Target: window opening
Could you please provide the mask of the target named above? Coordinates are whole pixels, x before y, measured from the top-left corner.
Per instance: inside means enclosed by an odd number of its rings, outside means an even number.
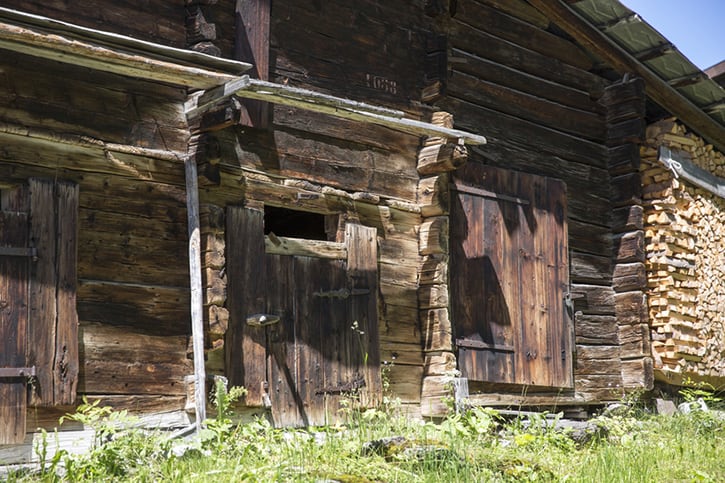
[[[265,206],[264,211],[264,232],[266,236],[271,232],[278,236],[315,240],[328,241],[328,236],[326,230],[326,219],[325,215],[277,207]]]

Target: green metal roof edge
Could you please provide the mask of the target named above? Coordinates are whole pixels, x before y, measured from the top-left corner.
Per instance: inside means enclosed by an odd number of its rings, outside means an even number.
[[[725,127],[725,89],[696,66],[662,35],[638,14],[617,0],[582,0],[573,2],[569,1],[569,6],[591,24],[638,60],[661,79],[671,85],[681,94],[721,126]]]

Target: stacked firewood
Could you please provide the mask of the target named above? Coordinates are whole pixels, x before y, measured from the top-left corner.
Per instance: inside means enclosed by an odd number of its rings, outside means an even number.
[[[649,315],[656,377],[679,385],[688,380],[725,380],[725,200],[678,178],[657,160],[657,146],[664,146],[689,153],[693,163],[719,177],[725,177],[725,156],[671,119],[651,125],[647,131],[647,141],[641,150],[647,274]]]

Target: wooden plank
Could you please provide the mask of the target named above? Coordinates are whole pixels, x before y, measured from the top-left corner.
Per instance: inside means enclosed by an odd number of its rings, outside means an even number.
[[[185,166],[186,194],[187,221],[188,231],[188,259],[189,265],[190,309],[194,374],[194,385],[195,421],[197,433],[202,430],[206,417],[206,378],[204,356],[204,328],[202,282],[201,243],[197,165],[195,160],[187,158],[184,162]]]
[[[523,153],[533,150],[540,164],[542,155],[549,154],[554,162],[557,158],[581,163],[589,167],[607,168],[607,153],[604,146],[532,122],[451,96],[447,96],[437,103],[441,108],[457,114],[456,122],[461,128],[479,132],[485,132],[487,137],[496,143],[491,142],[482,150],[471,149],[469,156],[469,165],[477,152],[490,157],[500,148],[501,154],[511,167],[511,150]],[[490,149],[492,154],[486,154]],[[565,175],[560,171],[560,177]]]
[[[0,137],[3,141],[7,155],[3,162],[3,166],[12,166],[15,171],[15,176],[27,178],[47,175],[49,169],[61,175],[65,179],[78,181],[82,185],[83,177],[89,174],[114,174],[126,178],[133,178],[136,182],[140,179],[165,182],[172,184],[183,185],[183,172],[179,166],[177,153],[167,151],[115,145],[111,143],[95,142],[70,136],[56,135],[52,132],[35,129],[27,129],[12,125],[0,124]],[[110,158],[104,154],[104,149],[115,154]],[[12,160],[23,160],[22,164]]]
[[[594,98],[598,98],[607,84],[606,80],[585,70],[572,66],[552,57],[550,52],[540,53],[499,37],[492,33],[470,26],[463,21],[454,18],[450,40],[452,47],[463,50],[517,70],[564,85],[576,88],[591,93]]]
[[[454,70],[448,82],[448,92],[450,96],[510,115],[552,129],[594,141],[603,141],[606,137],[606,126],[603,118],[600,114],[569,107],[543,99],[534,93],[521,92]]]
[[[380,129],[375,126],[337,118],[299,108],[276,105],[273,112],[274,124],[281,128],[297,130],[339,140],[372,147],[382,150],[402,153],[407,156],[418,149],[420,144],[420,137],[393,130]]]
[[[54,404],[72,404],[76,399],[76,389],[78,382],[79,363],[78,330],[78,315],[76,310],[78,241],[78,215],[79,187],[76,183],[55,182],[55,211],[57,231],[55,242],[57,247],[55,270],[57,274],[56,293],[57,320],[56,325],[53,371]]]
[[[457,275],[450,280],[453,300],[452,315],[456,323],[456,332],[459,337],[496,345],[507,346],[513,345],[517,333],[510,321],[518,319],[519,307],[508,305],[507,300],[517,300],[511,290],[518,290],[518,269],[507,271],[509,264],[504,256],[503,247],[510,244],[508,230],[503,226],[504,212],[511,203],[503,202],[501,206],[494,201],[460,192],[453,200],[451,215],[451,257],[452,269]],[[459,350],[460,365],[465,377],[474,380],[494,380],[500,382],[514,382],[516,375],[513,355],[495,351]],[[498,172],[494,172],[488,188],[496,185]],[[482,314],[476,300],[486,300]],[[483,219],[483,224],[475,221]],[[504,275],[508,281],[502,282]],[[472,297],[467,303],[466,297]]]
[[[602,108],[591,96],[588,91],[568,86],[510,67],[506,64],[493,61],[483,56],[479,56],[463,50],[454,48],[451,53],[458,61],[455,65],[455,70],[498,85],[524,93],[528,93],[555,103],[591,113],[602,113]]]
[[[274,233],[264,237],[265,251],[268,254],[299,256],[309,256],[318,258],[339,259],[346,259],[348,255],[347,247],[342,243],[324,241],[284,237],[277,237]]]
[[[29,335],[27,302],[28,298],[29,258],[0,256],[0,328],[0,366],[13,368],[26,367],[26,348],[33,345]],[[25,377],[2,377],[0,383],[0,445],[21,443],[25,439],[27,398]],[[20,247],[27,246],[29,239],[28,228],[29,222],[27,213],[7,212],[3,210],[0,214],[0,245]]]
[[[82,354],[79,387],[80,391],[87,394],[168,394],[183,395],[186,391],[184,377],[193,372],[192,361],[187,357],[189,338],[185,336],[151,335],[124,327],[113,327],[105,325],[83,323],[81,328]]]
[[[491,34],[515,44],[558,60],[565,64],[587,71],[592,68],[593,62],[583,49],[570,40],[504,14],[495,7],[490,7],[477,2],[460,2],[457,7],[456,20],[466,23],[477,29]]]
[[[160,363],[151,365],[138,362],[133,362],[126,364],[113,360],[86,360],[80,367],[78,390],[83,393],[110,394],[124,394],[128,395],[143,394],[176,395],[186,394],[184,379],[192,370],[187,363],[178,364]]]
[[[189,288],[185,286],[179,287],[159,285],[124,283],[117,283],[101,280],[79,279],[79,284],[77,297],[79,318],[84,321],[104,323],[110,325],[131,327],[152,334],[182,335],[190,333],[190,322],[189,309],[190,299]]]
[[[267,329],[268,353],[267,357],[268,389],[274,425],[300,425],[307,417],[306,408],[299,392],[299,360],[297,346],[295,303],[299,291],[295,283],[295,257],[272,255],[265,256],[266,270],[266,312],[281,316],[280,323]]]
[[[527,177],[520,173],[512,172],[510,186],[506,187],[507,192],[531,200],[529,205],[517,206],[512,218],[506,221],[507,229],[515,234],[515,242],[509,247],[505,248],[512,260],[511,270],[518,268],[519,285],[516,298],[507,299],[510,304],[519,304],[520,318],[518,336],[516,368],[516,382],[534,386],[546,386],[551,374],[546,371],[553,369],[553,364],[545,364],[544,359],[553,362],[547,352],[549,348],[544,343],[549,332],[551,323],[546,316],[550,310],[547,298],[552,281],[547,277],[545,264],[537,262],[545,260],[549,263],[547,240],[548,231],[543,204],[546,197],[545,186],[539,177]]]
[[[126,234],[118,231],[93,231],[85,230],[79,234],[79,244],[83,249],[79,257],[78,270],[80,278],[96,280],[105,280],[113,282],[153,285],[163,285],[180,287],[188,284],[188,265],[177,263],[187,257],[187,243],[183,240],[170,240]],[[220,252],[208,251],[203,254],[209,260]]]
[[[351,291],[360,290],[367,290],[369,294],[351,298],[349,305],[349,319],[358,327],[352,331],[353,345],[356,349],[350,364],[354,364],[357,368],[356,372],[364,377],[365,385],[362,391],[362,405],[373,407],[382,401],[382,392],[380,348],[378,321],[378,266],[377,229],[358,224],[348,223],[345,229],[346,244],[348,255],[346,267],[347,271],[347,280]],[[349,377],[349,381],[355,381],[357,376],[354,371]]]
[[[573,229],[567,222],[567,187],[561,180],[546,179],[546,193],[542,204],[543,208],[542,218],[544,221],[539,229],[546,232],[545,252],[549,257],[547,261],[538,260],[546,265],[544,270],[548,283],[546,288],[548,308],[547,314],[548,330],[543,343],[551,359],[545,359],[550,376],[547,383],[552,387],[572,388],[574,383],[572,372],[572,347],[574,336],[573,322],[563,300],[569,289],[569,240]]]
[[[263,211],[235,206],[228,206],[227,211],[227,236],[226,240],[227,254],[227,272],[228,288],[227,307],[230,314],[229,326],[224,347],[228,347],[226,365],[226,372],[232,385],[241,385],[248,389],[245,402],[247,406],[262,406],[264,402],[263,384],[266,379],[266,337],[264,328],[246,325],[246,318],[250,315],[264,312],[263,290],[265,286],[265,260],[263,226]]]
[[[597,255],[579,252],[572,247],[571,254],[571,267],[570,274],[572,283],[582,284],[607,282],[611,281],[612,263],[611,256]]]
[[[54,182],[38,179],[29,179],[30,209],[32,217],[31,236],[38,250],[38,260],[33,265],[30,286],[29,311],[32,322],[29,327],[28,338],[34,342],[28,346],[28,362],[37,367],[36,388],[31,397],[31,405],[45,406],[54,404],[55,391],[54,386],[56,343],[58,324],[58,308],[56,300],[58,279],[57,275],[58,246],[55,241],[59,229],[55,209],[56,203]]]

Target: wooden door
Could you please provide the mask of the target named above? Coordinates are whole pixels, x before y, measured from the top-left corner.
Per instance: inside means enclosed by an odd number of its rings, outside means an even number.
[[[568,388],[573,386],[570,319],[564,305],[569,283],[565,184],[559,180],[470,163],[455,174],[451,220],[451,286],[452,308],[459,358],[459,367],[463,375],[473,381],[551,388]]]
[[[375,229],[353,224],[346,225],[345,242],[339,243],[263,236],[263,212],[230,206],[227,217],[228,304],[230,311],[230,324],[227,342],[227,372],[233,384],[244,385],[249,391],[246,402],[250,406],[270,406],[275,423],[280,426],[326,424],[337,421],[342,398],[354,399],[364,405],[374,404],[379,398],[381,388],[377,325],[377,245]]]

